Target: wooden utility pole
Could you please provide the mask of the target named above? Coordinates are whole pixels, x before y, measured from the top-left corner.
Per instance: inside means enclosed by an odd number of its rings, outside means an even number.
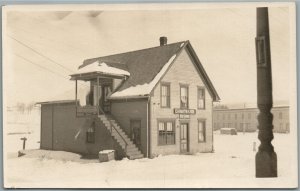
[[[261,143],[259,147],[258,151],[256,155],[256,178],[271,177],[277,177],[277,156],[271,143],[273,136],[273,131],[272,133],[273,125],[273,116],[271,110],[273,105],[272,90],[272,83],[271,62],[270,43],[269,32],[268,7],[263,7],[261,8],[257,8],[257,28],[256,47],[257,69],[257,103],[259,111],[258,118],[258,130],[259,128],[258,138]]]

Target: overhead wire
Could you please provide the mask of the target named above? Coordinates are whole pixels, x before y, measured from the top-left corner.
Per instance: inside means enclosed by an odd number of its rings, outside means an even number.
[[[22,45],[26,47],[37,54],[45,58],[53,63],[70,72],[74,72],[74,71],[68,68],[57,62],[45,55],[31,47],[23,42],[10,35],[6,35],[10,38]]]

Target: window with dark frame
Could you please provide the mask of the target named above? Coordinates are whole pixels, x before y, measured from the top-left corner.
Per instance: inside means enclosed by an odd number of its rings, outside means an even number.
[[[205,109],[205,89],[200,87],[198,89],[198,109]]]
[[[183,108],[188,108],[188,101],[189,103],[188,96],[189,96],[188,93],[188,86],[184,85],[181,85],[180,88],[180,107]]]
[[[89,143],[95,143],[95,122],[93,122],[92,125],[93,126],[91,126],[87,129],[86,136],[86,142]]]
[[[206,140],[206,129],[205,120],[198,120],[198,142],[205,142]]]
[[[168,83],[162,83],[161,86],[161,107],[166,108],[170,108],[170,84]]]
[[[171,145],[175,144],[175,126],[174,121],[159,121],[158,124],[158,145]]]

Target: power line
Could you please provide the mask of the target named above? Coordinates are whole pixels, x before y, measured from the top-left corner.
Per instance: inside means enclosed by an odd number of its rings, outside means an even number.
[[[28,59],[18,54],[12,53],[15,55],[20,58],[21,58],[29,63],[33,64],[34,65],[47,71],[57,75],[61,77],[69,80],[70,79],[66,77],[51,70],[50,70],[47,68],[35,63]]]
[[[65,79],[70,80],[70,78],[68,78],[60,74],[48,69],[48,68],[45,67],[35,63],[28,59],[22,56],[15,53],[12,53],[15,55],[20,58],[21,58],[29,63],[33,64],[34,65],[47,71],[59,76],[60,77],[64,78]],[[77,85],[82,85],[88,87],[89,87],[88,85],[84,84],[77,83],[79,84]]]
[[[15,38],[9,35],[7,35],[8,37],[14,40],[20,44],[26,47],[34,52],[39,55],[45,58],[55,64],[63,68],[68,71],[74,73],[72,72],[75,72],[70,69],[66,67],[61,64],[58,63],[52,59],[41,53],[29,46]]]

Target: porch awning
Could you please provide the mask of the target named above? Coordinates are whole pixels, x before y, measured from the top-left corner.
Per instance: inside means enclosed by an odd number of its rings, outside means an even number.
[[[99,63],[97,60],[96,62],[80,68],[78,70],[75,74],[69,75],[71,76],[71,80],[88,80],[98,78],[96,77],[103,78],[119,78],[124,79],[122,78],[126,77],[130,76],[130,73],[127,71],[126,70],[115,67],[110,64],[107,64],[104,62]]]

